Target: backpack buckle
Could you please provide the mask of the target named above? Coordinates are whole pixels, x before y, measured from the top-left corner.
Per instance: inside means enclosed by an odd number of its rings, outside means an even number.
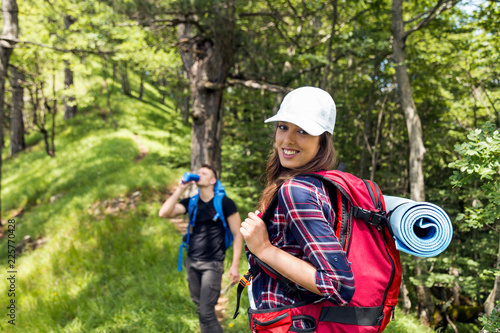
[[[244,288],[250,285],[251,283],[252,278],[253,280],[253,275],[251,271],[249,271],[239,279],[239,284]]]
[[[377,212],[366,210],[360,207],[354,206],[353,209],[353,216],[362,220],[370,224],[375,226],[380,229],[381,228],[385,225],[387,224],[387,217],[385,216],[385,212]]]
[[[242,276],[239,281],[240,285],[243,285],[241,286],[246,287],[250,285],[252,283],[244,276]]]
[[[380,213],[375,213],[372,215],[371,220],[369,223],[375,225],[378,229],[382,229],[383,227],[387,225],[388,220],[383,211]]]

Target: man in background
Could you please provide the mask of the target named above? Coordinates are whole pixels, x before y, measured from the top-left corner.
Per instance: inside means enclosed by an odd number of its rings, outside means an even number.
[[[225,246],[225,230],[222,220],[218,217],[214,222],[214,218],[217,213],[213,203],[215,194],[214,187],[217,181],[217,172],[210,166],[205,164],[198,171],[199,181],[195,183],[199,189],[199,197],[194,227],[190,235],[188,247],[188,252],[185,263],[189,288],[192,300],[196,305],[199,318],[201,333],[215,333],[222,332],[222,328],[216,316],[215,308],[220,294],[222,276],[224,272]],[[222,202],[222,208],[225,219],[234,237],[232,262],[229,271],[229,281],[233,284],[239,280],[239,264],[243,243],[243,238],[239,231],[241,223],[241,219],[234,201],[224,195]],[[159,212],[159,216],[165,218],[172,218],[188,212],[189,198],[179,200],[182,194],[193,182],[185,183],[180,179],[176,190],[163,204]]]

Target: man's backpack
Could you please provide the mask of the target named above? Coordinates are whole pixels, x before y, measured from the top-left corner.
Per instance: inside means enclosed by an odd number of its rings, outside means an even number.
[[[216,213],[213,219],[214,223],[218,218],[222,221],[225,231],[225,235],[224,239],[225,243],[225,247],[226,251],[232,244],[233,240],[233,235],[223,213],[222,202],[223,198],[226,194],[224,186],[220,182],[218,179],[214,187],[214,195],[213,202]],[[199,190],[198,193],[189,199],[188,210],[189,221],[187,229],[187,233],[183,237],[179,250],[178,267],[178,271],[182,271],[183,261],[183,252],[184,248],[187,251],[189,245],[191,229],[194,228],[198,206],[199,194]]]
[[[252,332],[288,332],[294,320],[301,320],[310,323],[313,329],[300,330],[306,332],[344,332],[348,333],[359,332],[380,332],[384,330],[393,315],[398,298],[401,281],[401,269],[400,258],[389,228],[384,199],[377,184],[367,180],[360,179],[348,173],[334,170],[312,173],[306,175],[321,179],[327,189],[335,214],[335,221],[332,221],[335,233],[346,254],[354,276],[355,286],[355,294],[347,306],[338,306],[326,300],[305,301],[283,308],[259,310],[248,309]],[[240,294],[245,286],[250,284],[250,280],[261,270],[275,279],[279,279],[289,290],[297,290],[293,283],[257,259],[260,267],[251,267],[249,271],[240,281],[238,288],[238,308]],[[277,201],[276,196],[261,217],[267,223],[273,216]]]

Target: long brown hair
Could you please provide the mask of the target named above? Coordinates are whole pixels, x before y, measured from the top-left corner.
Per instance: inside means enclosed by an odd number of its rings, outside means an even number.
[[[323,170],[332,170],[337,164],[337,155],[333,143],[331,133],[325,132],[319,136],[319,149],[315,157],[305,165],[295,169],[284,168],[280,163],[278,150],[275,144],[277,128],[273,137],[273,148],[268,160],[266,170],[267,180],[267,184],[261,196],[259,204],[259,210],[264,211],[271,201],[274,196],[285,181],[301,174]]]

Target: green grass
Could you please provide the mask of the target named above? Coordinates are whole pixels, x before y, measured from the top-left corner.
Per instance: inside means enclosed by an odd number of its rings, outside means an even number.
[[[113,112],[119,128],[115,131],[105,104],[105,97],[90,91],[95,97],[80,108],[77,117],[69,121],[57,120],[56,157],[46,155],[42,137],[39,133],[32,133],[25,138],[30,148],[16,156],[4,160],[2,186],[2,216],[4,220],[17,215],[15,237],[17,244],[28,234],[33,240],[44,240],[46,244],[35,250],[28,250],[16,258],[16,326],[8,324],[3,310],[0,331],[7,332],[199,332],[195,307],[190,298],[184,272],[177,272],[177,257],[181,236],[172,224],[156,216],[161,204],[168,195],[168,188],[176,183],[183,172],[190,168],[190,128],[174,110],[171,101],[164,105],[156,102],[153,88],[149,86],[145,101],[118,95],[112,99]],[[0,243],[1,271],[7,272],[7,242],[4,238]],[[0,284],[1,300],[7,305],[8,280],[2,278]],[[239,331],[246,325],[246,316],[240,316],[237,321],[224,323]],[[105,212],[111,202],[118,203],[120,197],[127,204],[116,212]],[[137,161],[140,151],[137,139],[149,150],[147,156]],[[140,192],[139,200],[131,200],[133,192]],[[236,288],[232,288],[230,298],[234,300]],[[246,267],[242,257],[242,270]]]
[[[64,234],[60,234],[50,239],[47,246],[26,256],[18,266],[18,270],[23,276],[17,287],[22,295],[19,299],[20,308],[19,327],[28,332],[86,332],[125,331],[129,332],[154,331],[191,332],[197,324],[197,318],[191,315],[194,309],[190,302],[183,274],[174,271],[176,254],[166,245],[175,242],[176,234],[171,225],[159,219],[151,219],[148,224],[137,222],[144,220],[150,207],[142,203],[136,212],[119,217],[107,216],[100,220],[84,217]]]
[[[424,326],[420,323],[418,319],[413,316],[409,315],[405,315],[396,307],[395,316],[395,321],[390,321],[387,327],[384,331],[384,333],[430,333],[434,332],[433,330]]]
[[[90,88],[98,85],[81,81],[81,89],[88,91],[88,96],[80,106],[77,117],[69,121],[57,120],[56,157],[46,155],[41,134],[32,133],[25,138],[30,148],[16,156],[4,160],[2,180],[2,216],[4,220],[16,216],[15,242],[20,243],[25,236],[46,242],[34,251],[29,249],[16,258],[16,327],[8,324],[5,310],[1,311],[0,332],[199,332],[195,307],[190,298],[184,272],[177,272],[177,255],[181,237],[172,224],[156,216],[161,204],[169,194],[168,189],[190,165],[190,127],[182,122],[172,103],[160,104],[155,90],[148,84],[144,101],[115,94],[112,100],[113,113],[119,127],[115,131],[103,96]],[[234,311],[236,287],[232,287],[223,324],[225,332],[248,332],[246,311],[249,301],[244,293],[239,318],[231,320]],[[9,284],[7,280],[7,242],[5,238],[0,241],[0,296],[2,310],[6,309]],[[388,332],[423,332],[417,321],[397,315],[397,320],[389,325]],[[252,207],[243,192],[228,185],[228,192],[238,204],[242,218]],[[140,148],[137,138],[148,150],[148,155],[139,160]],[[242,254],[240,272],[245,273],[246,261]],[[112,205],[121,203],[121,208],[114,211],[108,210]],[[222,286],[227,285],[227,273]],[[226,260],[226,273],[230,261]],[[231,250],[226,257],[232,258]]]

